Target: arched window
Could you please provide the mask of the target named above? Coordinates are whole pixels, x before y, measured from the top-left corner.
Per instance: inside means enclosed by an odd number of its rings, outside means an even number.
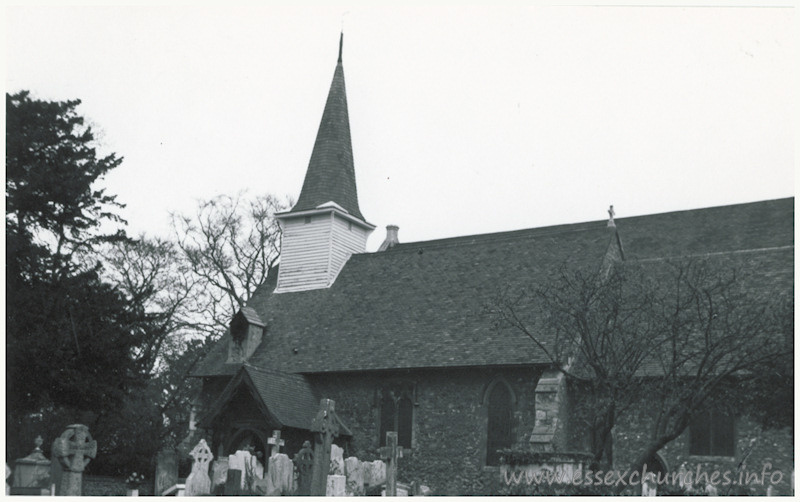
[[[389,393],[385,393],[381,401],[380,408],[379,444],[383,446],[386,442],[386,433],[389,431],[396,431],[395,419],[396,415],[396,411],[395,402],[393,398]]]
[[[412,438],[413,404],[410,398],[406,396],[402,396],[398,402],[397,421],[398,445],[402,446],[405,448],[411,448]]]
[[[487,432],[486,455],[486,465],[495,466],[500,465],[500,456],[498,450],[509,448],[513,445],[513,425],[512,392],[504,382],[498,381],[489,390],[488,398],[486,399],[487,411]]]
[[[380,409],[379,442],[380,446],[385,446],[386,442],[386,432],[390,431],[394,431],[398,433],[398,445],[409,449],[412,447],[413,425],[413,409],[414,405],[411,396],[413,391],[406,391],[398,389],[383,389],[381,392]]]

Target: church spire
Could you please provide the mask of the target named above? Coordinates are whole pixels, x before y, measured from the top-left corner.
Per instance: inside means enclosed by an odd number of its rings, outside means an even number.
[[[359,209],[356,186],[349,120],[342,60],[343,32],[340,36],[338,60],[306,174],[302,189],[295,205],[289,213],[314,209],[329,202],[333,202],[360,220],[365,221]]]

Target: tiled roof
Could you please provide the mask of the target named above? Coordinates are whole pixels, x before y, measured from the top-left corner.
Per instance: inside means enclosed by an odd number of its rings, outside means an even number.
[[[606,228],[606,221],[591,222],[422,242],[400,244],[385,252],[352,255],[331,288],[297,293],[274,294],[274,277],[257,290],[250,303],[268,327],[263,341],[249,361],[253,364],[291,373],[307,373],[408,368],[543,364],[548,361],[526,336],[511,328],[496,329],[483,310],[500,290],[540,284],[551,279],[561,266],[578,267],[599,266],[612,240],[613,232]],[[759,260],[759,275],[768,284],[772,275],[786,279],[785,274],[793,269],[793,198],[787,199],[618,219],[616,225],[628,259],[650,260],[692,254],[737,253],[743,250]],[[225,364],[227,337],[222,340],[197,369],[196,376],[234,374],[237,366]],[[531,310],[524,315],[534,317],[540,313]]]
[[[358,218],[364,220],[359,208],[357,193],[344,75],[341,60],[337,64],[301,192],[295,205],[290,212],[296,212],[312,209],[327,202],[333,201]]]
[[[221,393],[216,402],[212,404],[208,415],[203,418],[203,422],[211,422],[215,416],[233,396],[238,387],[242,385],[249,386],[260,399],[259,405],[273,417],[281,428],[286,426],[303,429],[310,429],[311,421],[316,414],[318,407],[318,401],[305,377],[301,375],[290,374],[258,368],[248,364],[238,366],[239,370]]]

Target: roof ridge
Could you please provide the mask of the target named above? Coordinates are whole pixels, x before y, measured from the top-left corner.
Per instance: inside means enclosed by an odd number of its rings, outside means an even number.
[[[597,221],[555,225],[543,227],[537,227],[505,231],[428,240],[429,241],[415,241],[397,244],[387,251],[366,253],[360,254],[372,255],[376,254],[389,255],[398,252],[410,252],[417,251],[419,246],[442,248],[475,244],[475,240],[496,242],[501,241],[510,241],[535,236],[543,237],[577,232],[606,230],[606,226],[601,224],[605,221]]]

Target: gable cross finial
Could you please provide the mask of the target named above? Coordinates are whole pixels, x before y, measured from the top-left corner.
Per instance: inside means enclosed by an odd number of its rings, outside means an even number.
[[[615,224],[614,219],[615,213],[613,205],[610,205],[608,210],[609,218],[607,225],[609,227],[615,227]]]

